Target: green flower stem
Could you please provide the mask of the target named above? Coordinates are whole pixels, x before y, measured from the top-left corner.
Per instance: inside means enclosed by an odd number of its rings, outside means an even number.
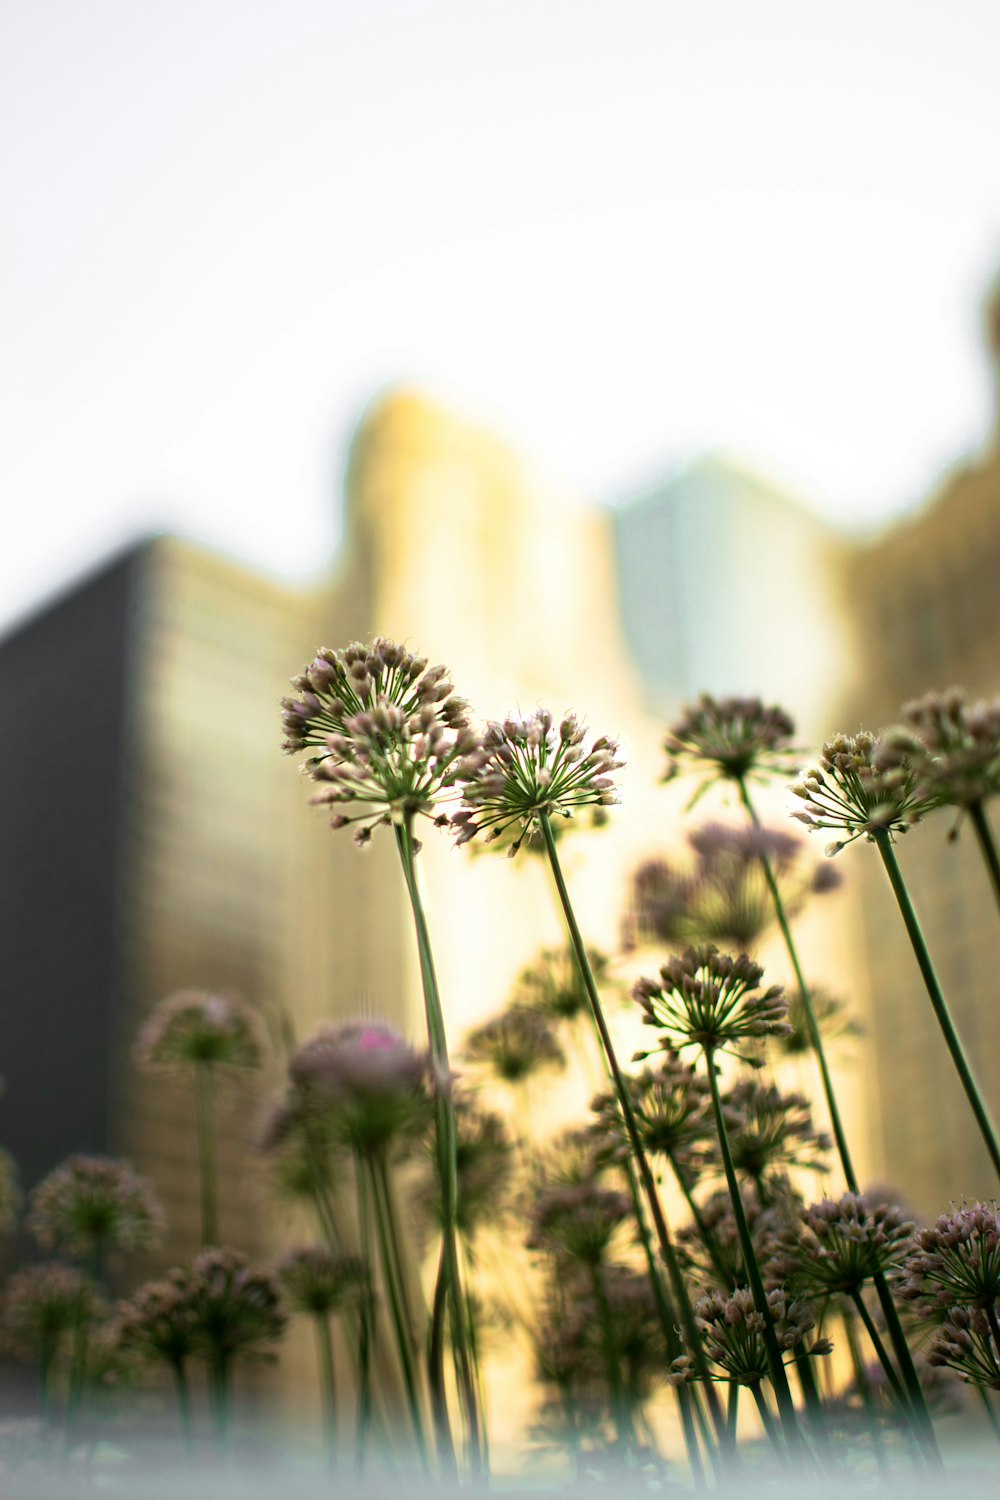
[[[804,977],[780,889],[770,861],[762,850],[759,857],[761,866],[773,903],[777,920],[800,993],[811,1045],[819,1068],[824,1096],[847,1187],[853,1192],[860,1192],[835,1095],[820,1031],[807,984]],[[754,828],[759,831],[762,826],[744,779],[740,778],[738,784],[741,801]]]
[[[917,1435],[927,1459],[933,1468],[943,1467],[930,1416],[902,1324],[884,1274],[880,1273],[873,1277],[873,1283],[917,1424]]]
[[[221,1444],[225,1444],[228,1437],[230,1410],[230,1357],[222,1348],[215,1346],[209,1359],[209,1381],[216,1439]]]
[[[968,805],[968,810],[984,862],[986,865],[997,906],[1000,907],[1000,859],[984,804],[980,799]]]
[[[974,1079],[937,976],[887,831],[879,830],[873,835],[895,896],[937,1019],[994,1168],[1000,1180],[1000,1147],[989,1115]]]
[[[800,1340],[795,1346],[795,1369],[802,1393],[804,1404],[810,1420],[810,1433],[820,1446],[826,1447],[826,1441],[822,1404],[811,1359],[804,1342]]]
[[[189,1451],[193,1445],[193,1429],[192,1425],[189,1384],[183,1358],[177,1357],[171,1361],[185,1446]]]
[[[604,1287],[602,1268],[598,1263],[590,1266],[591,1286],[597,1307],[602,1349],[613,1417],[616,1445],[625,1450],[634,1447],[634,1433],[614,1342],[610,1309]]]
[[[878,1414],[873,1403],[871,1386],[860,1351],[853,1315],[845,1304],[841,1317],[856,1384],[860,1395],[877,1465],[881,1478],[888,1478],[889,1471]]]
[[[426,1471],[428,1464],[427,1447],[411,1344],[411,1334],[408,1327],[396,1274],[396,1261],[391,1240],[392,1231],[378,1187],[374,1166],[367,1162],[363,1165],[368,1174],[383,1276],[389,1302],[403,1377],[407,1402],[421,1463]]]
[[[435,1284],[428,1341],[428,1376],[431,1404],[439,1457],[450,1473],[454,1473],[456,1466],[454,1448],[448,1417],[446,1391],[444,1381],[444,1342],[449,1284],[447,1252],[442,1239]]]
[[[359,1237],[361,1257],[366,1270],[366,1279],[359,1307],[359,1349],[358,1353],[359,1381],[357,1427],[357,1466],[360,1474],[364,1471],[372,1412],[371,1367],[375,1328],[375,1294],[372,1276],[374,1261],[372,1252],[371,1219],[367,1179],[360,1157],[355,1153],[355,1177],[357,1200]]]
[[[784,1462],[788,1462],[788,1449],[782,1442],[767,1403],[760,1381],[754,1381],[749,1387],[758,1410],[764,1431],[778,1455]]]
[[[977,1385],[978,1392],[995,1436],[1000,1440],[1000,1422],[987,1389],[981,1385]]]
[[[749,1285],[755,1305],[764,1323],[762,1335],[782,1427],[789,1450],[798,1455],[804,1450],[789,1386],[750,1232],[743,1207],[723,1113],[714,1056],[714,1047],[703,1044],[717,1134]]]
[[[683,1195],[702,1243],[707,1251],[713,1268],[723,1287],[730,1290],[730,1277],[719,1251],[717,1237],[706,1223],[684,1173],[673,1153],[669,1153],[669,1159],[674,1175]]]
[[[425,913],[419,890],[414,859],[413,814],[407,812],[402,823],[393,825],[415,926],[423,990],[429,1046],[437,1074],[435,1092],[436,1148],[442,1197],[442,1251],[447,1281],[447,1306],[450,1319],[458,1385],[464,1413],[471,1468],[478,1473],[482,1464],[479,1435],[481,1421],[475,1373],[472,1365],[458,1251],[457,1222],[458,1205],[457,1134],[445,1024]],[[431,1376],[431,1387],[443,1390],[443,1334],[432,1329],[430,1348],[442,1362],[442,1368]],[[444,1318],[443,1302],[438,1316]]]
[[[851,1298],[860,1316],[873,1347],[903,1414],[907,1415],[910,1410],[910,1404],[899,1376],[890,1358],[861,1294],[860,1289],[855,1288],[851,1293]]]
[[[593,1020],[599,1034],[606,1062],[620,1105],[634,1160],[685,1333],[686,1343],[701,1380],[705,1382],[706,1398],[720,1442],[725,1442],[725,1422],[704,1358],[701,1338],[663,1213],[652,1172],[640,1136],[625,1077],[621,1070],[600,1001],[584,943],[567,890],[548,816],[542,812],[539,822],[571,942],[588,997]]]
[[[740,1387],[738,1382],[732,1381],[729,1385],[727,1401],[726,1419],[727,1433],[730,1445],[734,1453],[736,1452],[736,1439],[738,1416],[739,1393]]]
[[[321,1396],[327,1464],[332,1467],[335,1463],[337,1442],[337,1423],[336,1394],[332,1342],[329,1315],[324,1313],[315,1315],[314,1320],[321,1377]]]
[[[203,1247],[218,1245],[215,1151],[211,1064],[203,1062],[194,1069],[194,1079],[200,1184],[202,1243]]]

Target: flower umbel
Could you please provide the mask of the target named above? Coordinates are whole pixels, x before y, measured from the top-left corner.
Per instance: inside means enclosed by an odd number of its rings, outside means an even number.
[[[928,790],[941,805],[966,807],[1000,794],[1000,700],[969,702],[960,688],[953,688],[944,693],[929,693],[904,705],[902,715],[905,726],[917,736],[923,755],[919,758],[918,767]]]
[[[259,1016],[252,1008],[233,998],[196,990],[185,990],[171,995],[155,1007],[138,1038],[136,1049],[140,1062],[150,1068],[182,1071],[209,1066],[235,1070],[253,1069],[261,1065],[265,1048]]]
[[[748,1288],[739,1288],[730,1295],[711,1291],[696,1303],[695,1312],[698,1325],[703,1334],[707,1357],[725,1372],[723,1378],[744,1385],[756,1385],[771,1374],[764,1339],[765,1321]],[[794,1349],[814,1326],[814,1320],[804,1304],[791,1300],[782,1288],[768,1292],[767,1303],[778,1347],[783,1352]],[[821,1355],[829,1352],[829,1344],[819,1343],[810,1351]]]
[[[131,1251],[146,1248],[158,1238],[164,1223],[163,1211],[149,1183],[135,1172],[127,1162],[109,1158],[73,1155],[51,1173],[32,1192],[27,1226],[43,1249],[60,1249],[83,1258],[116,1250]]]
[[[478,740],[468,725],[466,702],[455,695],[445,667],[433,667],[393,642],[378,636],[368,645],[356,643],[341,651],[323,648],[292,684],[301,696],[282,699],[285,752],[316,751],[305,767],[314,780],[326,784],[313,801],[337,807],[360,805],[361,811],[352,816],[337,811],[332,821],[334,828],[356,823],[355,841],[366,844],[378,823],[390,824],[418,814],[430,815],[442,790],[453,783],[455,762],[472,751]]]
[[[826,853],[833,855],[861,836],[872,839],[883,832],[891,836],[904,833],[937,803],[926,791],[909,746],[897,739],[890,743],[865,730],[855,736],[837,735],[823,745],[819,766],[811,769],[790,790],[805,802],[805,809],[792,815],[811,830],[830,829],[844,836],[827,847]]]
[[[927,1311],[957,1307],[989,1308],[1000,1301],[1000,1213],[995,1206],[977,1203],[938,1217],[933,1226],[920,1230],[916,1236],[912,1253],[906,1261],[906,1279],[901,1289],[904,1297],[921,1305]]]
[[[871,1201],[866,1195],[848,1192],[837,1200],[825,1199],[801,1210],[802,1232],[794,1258],[797,1266],[793,1273],[795,1287],[816,1296],[836,1294],[852,1295],[877,1274],[887,1275],[897,1267],[911,1242],[914,1226],[897,1204]]]
[[[778,706],[765,706],[760,699],[732,697],[717,699],[703,693],[696,703],[687,707],[666,735],[664,744],[667,760],[664,780],[669,781],[689,772],[703,771],[707,783],[713,780],[741,781],[748,777],[791,774],[794,756],[791,739],[795,731],[793,720]]]
[[[787,1007],[781,986],[772,986],[761,992],[759,988],[764,971],[744,953],[738,956],[722,954],[712,945],[691,947],[661,967],[659,980],[640,978],[632,994],[645,1013],[645,1023],[663,1030],[666,1046],[677,1050],[696,1043],[707,1051],[734,1050],[746,1040],[788,1033]]]
[[[464,757],[457,767],[456,778],[461,784],[463,808],[450,819],[460,845],[485,832],[487,840],[495,840],[513,825],[521,830],[507,852],[512,856],[542,816],[571,817],[580,807],[613,805],[618,801],[611,774],[623,764],[617,758],[618,744],[605,736],[595,740],[588,752],[583,749],[586,731],[570,713],[557,724],[549,710],[541,709],[526,718],[489,723],[479,746]]]

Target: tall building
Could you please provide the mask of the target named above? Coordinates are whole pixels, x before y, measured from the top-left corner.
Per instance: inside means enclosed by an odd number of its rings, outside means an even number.
[[[879,728],[896,722],[904,701],[958,684],[974,697],[1000,694],[1000,618],[996,582],[1000,574],[1000,455],[994,442],[975,460],[957,469],[919,510],[847,558],[843,582],[846,618],[851,622],[856,670],[844,694],[840,729]],[[932,1011],[876,852],[861,848],[844,855],[864,885],[859,909],[868,971],[870,1024],[875,1046],[883,1172],[926,1214],[945,1211],[952,1200],[996,1197],[996,1179]],[[996,1067],[1000,1030],[995,980],[1000,966],[1000,923],[971,827],[959,827],[957,840],[948,841],[955,816],[939,811],[898,842],[899,859],[970,1063],[994,1120],[1000,1117],[1000,1080]]]

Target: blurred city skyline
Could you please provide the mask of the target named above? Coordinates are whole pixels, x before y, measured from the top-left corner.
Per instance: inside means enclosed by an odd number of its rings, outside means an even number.
[[[945,471],[988,441],[995,399],[980,331],[981,305],[1000,258],[1000,208],[992,153],[1000,118],[992,67],[1000,16],[988,3],[841,5],[836,14],[775,0],[760,4],[595,4],[313,3],[131,7],[104,0],[82,10],[17,2],[8,11],[0,77],[5,125],[0,165],[6,221],[0,394],[9,422],[0,467],[9,525],[0,560],[0,629],[136,534],[170,528],[286,578],[319,574],[339,539],[342,474],[351,433],[369,402],[388,386],[411,383],[491,426],[570,489],[604,504],[632,497],[707,450],[733,454],[836,525],[871,527],[920,502]]]

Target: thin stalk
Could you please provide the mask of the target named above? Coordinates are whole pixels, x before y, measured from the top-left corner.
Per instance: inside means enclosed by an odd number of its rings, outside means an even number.
[[[991,1301],[987,1301],[985,1305],[985,1312],[992,1336],[997,1355],[1000,1356],[1000,1323],[997,1318],[995,1304]]]
[[[329,1315],[324,1313],[314,1316],[321,1380],[321,1395],[326,1453],[328,1466],[333,1467],[336,1459],[337,1433],[336,1393],[332,1343]]]
[[[774,1328],[773,1320],[741,1199],[721,1103],[713,1046],[703,1044],[717,1134],[742,1252],[744,1264],[755,1306],[763,1321],[762,1333],[771,1381],[774,1390],[783,1431],[790,1450],[800,1451],[803,1446],[788,1382]]]
[[[704,1358],[700,1335],[663,1213],[652,1172],[640,1136],[625,1077],[622,1073],[600,1001],[582,937],[567,889],[548,817],[542,812],[539,819],[547,854],[574,952],[586,990],[594,1023],[599,1034],[607,1066],[618,1098],[636,1167],[685,1333],[686,1342],[701,1380],[705,1382],[706,1398],[720,1442],[725,1439],[725,1423]]]
[[[856,1383],[861,1399],[880,1476],[887,1479],[889,1471],[879,1419],[872,1397],[871,1385],[862,1359],[853,1316],[845,1304],[841,1317]]]
[[[190,1390],[183,1358],[176,1358],[171,1361],[180,1414],[185,1447],[190,1451],[193,1445],[193,1432],[190,1399]]]
[[[434,1291],[428,1340],[428,1379],[433,1420],[438,1446],[439,1455],[450,1471],[455,1470],[455,1451],[448,1418],[446,1392],[444,1381],[444,1342],[448,1294],[448,1262],[445,1247],[442,1241]]]
[[[859,1289],[855,1289],[850,1295],[865,1327],[867,1333],[892,1390],[905,1417],[909,1418],[911,1407],[902,1383],[898,1374],[893,1365]]]
[[[230,1406],[230,1365],[229,1356],[221,1349],[215,1347],[209,1361],[209,1380],[216,1437],[219,1444],[224,1444],[228,1437]]]
[[[981,799],[969,804],[968,810],[983,859],[987,869],[996,902],[1000,907],[1000,859],[984,804]]]
[[[754,1381],[749,1387],[758,1410],[765,1433],[781,1460],[788,1463],[788,1450],[779,1433],[767,1404],[765,1396],[759,1381]]]
[[[446,1030],[426,918],[418,886],[414,858],[413,815],[408,813],[394,828],[416,932],[429,1045],[437,1076],[435,1092],[436,1146],[442,1197],[442,1241],[447,1284],[447,1302],[458,1385],[464,1413],[471,1469],[478,1473],[483,1467],[479,1442],[480,1418],[477,1395],[477,1383],[472,1366],[459,1261],[457,1233],[458,1195],[457,1160],[457,1126],[452,1095]],[[429,1348],[443,1352],[443,1337],[432,1335]],[[431,1378],[431,1385],[443,1389],[443,1368]]]
[[[395,1259],[391,1242],[391,1231],[378,1187],[374,1167],[369,1163],[365,1163],[369,1176],[377,1236],[384,1281],[386,1286],[403,1376],[407,1402],[421,1463],[427,1469],[428,1457],[410,1335],[395,1272]]]
[[[726,1423],[729,1442],[735,1453],[736,1436],[737,1430],[739,1393],[740,1387],[738,1382],[732,1381],[729,1385],[726,1414]]]
[[[977,1387],[981,1400],[994,1433],[1000,1440],[1000,1421],[990,1399],[989,1393],[984,1386],[978,1385]]]
[[[941,1469],[943,1465],[930,1416],[906,1337],[893,1299],[884,1275],[880,1273],[872,1279],[880,1303],[887,1328],[916,1420],[918,1437],[930,1466]]]
[[[676,1181],[680,1187],[703,1245],[707,1251],[713,1268],[721,1283],[728,1291],[732,1291],[731,1279],[719,1253],[717,1238],[705,1222],[683,1171],[677,1162],[673,1153],[669,1153],[669,1159]]]
[[[808,987],[803,974],[780,889],[770,861],[762,849],[759,856],[760,862],[775,910],[776,917],[785,945],[802,1001],[810,1043],[819,1068],[825,1101],[844,1175],[849,1191],[858,1192],[859,1188],[833,1087],[820,1031]],[[738,783],[741,800],[754,828],[760,830],[762,826],[744,780],[740,778]]]
[[[1000,1180],[1000,1147],[989,1115],[974,1079],[937,976],[887,831],[882,828],[873,835],[904,921],[934,1011],[996,1173]]]
[[[371,1379],[371,1365],[375,1328],[375,1295],[373,1279],[374,1262],[371,1239],[371,1220],[367,1180],[362,1161],[355,1154],[355,1177],[358,1206],[359,1240],[361,1255],[366,1271],[366,1281],[359,1307],[359,1382],[357,1428],[357,1465],[359,1473],[364,1472],[368,1435],[372,1412]]]
[[[598,1319],[615,1432],[616,1445],[626,1452],[634,1445],[634,1436],[614,1343],[610,1309],[604,1287],[601,1266],[595,1264],[590,1267],[591,1285],[598,1311]]]
[[[205,1063],[196,1067],[194,1079],[199,1168],[202,1235],[202,1246],[206,1247],[218,1244],[215,1152],[211,1064]]]

